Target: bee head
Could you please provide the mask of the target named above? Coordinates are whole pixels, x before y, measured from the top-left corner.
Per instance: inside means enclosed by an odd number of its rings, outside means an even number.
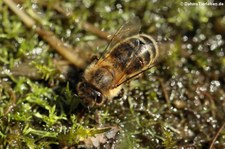
[[[94,105],[100,106],[104,101],[104,97],[100,91],[95,87],[89,83],[85,81],[83,81],[79,83],[77,87],[78,94],[81,99],[83,104],[88,106],[91,107],[96,106]]]

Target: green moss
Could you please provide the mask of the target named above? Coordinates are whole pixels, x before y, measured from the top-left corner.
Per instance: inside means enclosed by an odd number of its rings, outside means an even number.
[[[20,4],[24,10],[34,17],[39,24],[52,31],[66,43],[71,44],[82,52],[91,49],[96,52],[98,48],[104,52],[105,42],[96,35],[83,30],[83,23],[87,21],[100,29],[114,34],[119,27],[135,15],[139,17],[143,26],[141,32],[149,34],[156,38],[161,53],[165,38],[170,40],[171,48],[167,50],[169,54],[162,55],[162,59],[156,67],[145,72],[143,76],[125,85],[125,94],[112,100],[97,108],[88,109],[81,105],[76,89],[77,82],[81,80],[79,70],[72,68],[73,72],[64,71],[64,66],[54,62],[60,62],[63,58],[55,51],[33,31],[28,29],[14,13],[0,0],[0,135],[0,148],[36,148],[75,147],[86,139],[109,131],[111,126],[120,126],[122,130],[114,143],[117,148],[168,148],[183,147],[190,144],[196,147],[205,147],[209,144],[224,120],[224,92],[223,88],[224,78],[224,36],[222,32],[216,32],[214,20],[223,17],[224,11],[223,7],[207,6],[183,6],[181,1],[154,1],[144,0],[140,1],[92,0],[75,1],[71,0],[66,1],[33,2],[28,0]],[[224,130],[219,134],[216,144],[220,148],[224,148]],[[180,103],[176,101],[182,101],[183,105],[169,103]],[[65,78],[67,73],[73,78]],[[34,14],[32,7],[38,13]],[[195,2],[204,2],[201,0],[196,0]],[[109,127],[98,128],[101,126]]]
[[[109,128],[102,128],[98,129],[90,128],[86,128],[77,122],[76,116],[74,115],[72,115],[71,118],[72,126],[69,128],[65,128],[67,129],[62,130],[62,132],[59,136],[59,138],[62,144],[64,144],[64,143],[69,146],[78,144],[80,141],[84,141],[87,138],[91,136],[95,136],[96,134],[100,134],[105,132],[111,129]]]
[[[164,130],[163,133],[163,145],[164,145],[166,149],[170,149],[175,148],[175,145],[176,143],[173,138],[173,134],[172,136],[173,133],[169,131]]]

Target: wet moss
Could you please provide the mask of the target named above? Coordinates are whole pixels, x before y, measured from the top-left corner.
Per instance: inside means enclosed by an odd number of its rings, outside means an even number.
[[[20,18],[11,11],[4,2],[0,2],[0,109],[0,148],[48,148],[79,147],[86,139],[109,131],[110,127],[115,125],[121,128],[119,135],[114,137],[114,143],[109,147],[122,148],[166,148],[189,147],[201,148],[208,147],[224,122],[225,112],[225,97],[224,88],[225,62],[224,55],[225,45],[224,26],[215,24],[224,17],[224,6],[200,6],[201,0],[195,2],[196,6],[189,6],[183,1],[151,1],[147,0],[139,1],[120,1],[114,0],[108,1],[86,0],[75,2],[71,0],[66,2],[60,1],[15,1],[35,19],[39,25],[54,32],[65,44],[69,44],[75,47],[74,53],[98,52],[103,51],[107,44],[103,39],[82,27],[85,21],[103,30],[114,34],[122,24],[135,16],[140,18],[142,25],[142,32],[152,35],[157,41],[160,51],[167,54],[160,55],[160,59],[156,67],[147,71],[140,77],[125,84],[124,93],[98,108],[89,109],[82,105],[76,90],[76,83],[82,79],[82,70],[71,65],[45,41],[38,36],[33,29],[29,29],[22,23]],[[224,127],[216,139],[214,148],[224,148]],[[99,145],[99,149],[106,146]],[[218,4],[223,2],[213,1]],[[108,144],[102,140],[104,145]],[[91,143],[100,143],[96,141]]]

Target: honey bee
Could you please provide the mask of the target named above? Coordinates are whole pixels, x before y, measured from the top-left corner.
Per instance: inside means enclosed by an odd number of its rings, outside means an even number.
[[[123,25],[113,37],[107,48],[106,47],[107,52],[99,59],[91,63],[86,69],[83,75],[83,80],[79,83],[77,87],[78,95],[82,100],[83,104],[88,105],[89,107],[102,105],[107,99],[111,99],[117,95],[121,89],[123,83],[138,75],[154,66],[154,64],[159,54],[158,46],[155,40],[151,36],[144,34],[139,34],[140,29],[141,27],[139,19],[133,19],[133,20]]]

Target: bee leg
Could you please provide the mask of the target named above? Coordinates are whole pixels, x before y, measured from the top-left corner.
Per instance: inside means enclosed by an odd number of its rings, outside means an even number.
[[[117,98],[122,98],[125,94],[125,90],[126,89],[122,88],[116,97]]]
[[[94,61],[98,61],[99,59],[97,55],[93,55],[91,58],[92,63]]]

